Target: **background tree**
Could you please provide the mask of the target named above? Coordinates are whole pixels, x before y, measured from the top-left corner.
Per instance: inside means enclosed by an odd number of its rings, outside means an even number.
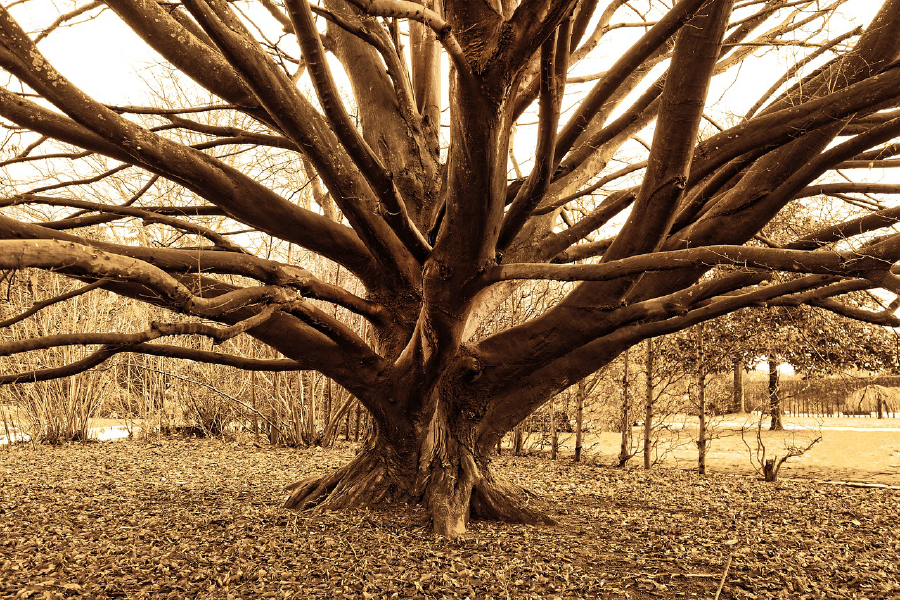
[[[766,409],[771,418],[770,430],[783,430],[782,417],[784,403],[788,399],[781,383],[780,366],[787,363],[800,375],[811,382],[824,376],[845,375],[860,371],[878,373],[895,370],[897,359],[897,336],[893,329],[876,324],[855,320],[813,305],[809,306],[777,306],[768,309],[748,308],[715,320],[714,331],[723,336],[720,347],[729,347],[743,364],[765,364],[768,372],[768,401]],[[879,310],[878,299],[867,294],[856,293],[847,296],[845,306],[854,310]]]
[[[519,492],[493,474],[489,462],[500,437],[557,393],[608,363],[634,344],[751,305],[783,300],[811,302],[869,320],[894,323],[892,313],[846,310],[839,298],[852,290],[879,288],[900,292],[892,267],[900,254],[896,209],[880,200],[845,202],[844,197],[898,192],[898,186],[855,179],[832,183],[836,170],[893,166],[900,132],[900,37],[900,2],[679,0],[668,9],[657,3],[524,0],[413,2],[401,0],[262,0],[258,2],[117,0],[78,4],[74,12],[23,28],[49,2],[6,0],[0,8],[0,65],[10,76],[0,93],[5,158],[0,226],[0,269],[46,268],[190,317],[150,323],[144,330],[51,334],[2,343],[4,356],[75,344],[89,351],[70,363],[0,374],[4,383],[56,378],[85,370],[125,351],[260,369],[318,370],[357,397],[372,415],[376,430],[355,460],[335,473],[296,485],[288,507],[371,505],[392,500],[424,502],[438,532],[455,536],[474,517],[534,522],[544,518],[518,501]],[[80,90],[41,53],[41,46],[60,26],[83,21],[100,10],[111,10],[168,63],[164,81],[205,89],[204,103],[134,106],[103,103]],[[576,281],[561,300],[526,322],[481,336],[475,333],[522,280]],[[824,227],[777,247],[747,243],[787,205],[805,198],[845,205]],[[725,106],[721,83],[758,75],[738,66],[771,48],[787,48],[791,62],[753,106]],[[267,258],[247,240],[278,239],[342,267],[359,286],[329,280],[299,261]],[[249,333],[285,358],[259,359],[179,345],[183,335],[223,340]],[[114,223],[128,217],[159,224],[173,233],[158,241],[89,237],[82,226]],[[873,14],[863,29],[841,25],[840,11]],[[358,315],[372,326],[369,340],[347,325],[346,314]],[[27,164],[46,177],[66,180],[43,184],[20,173]],[[508,169],[510,150],[523,159],[521,178]],[[798,273],[796,278],[763,286],[775,271]],[[297,173],[305,176],[313,202],[298,194]],[[634,137],[652,125],[650,142]]]

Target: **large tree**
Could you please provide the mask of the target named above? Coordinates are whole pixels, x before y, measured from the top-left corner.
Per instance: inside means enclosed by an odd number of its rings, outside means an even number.
[[[4,0],[0,13],[0,66],[10,75],[0,94],[7,157],[0,224],[0,269],[42,268],[185,315],[131,332],[67,332],[0,343],[3,355],[80,344],[91,350],[76,363],[0,375],[2,383],[41,380],[87,369],[120,352],[146,353],[258,369],[316,369],[356,395],[372,414],[378,430],[355,459],[335,473],[296,485],[288,507],[372,505],[390,501],[423,502],[438,533],[460,534],[470,516],[528,522],[542,520],[489,466],[498,439],[550,397],[608,363],[631,345],[744,307],[779,302],[812,302],[862,318],[890,320],[892,315],[844,309],[841,294],[871,287],[900,292],[893,265],[900,257],[900,238],[892,232],[900,211],[879,199],[898,187],[854,180],[859,167],[893,167],[900,130],[900,0],[885,0],[867,25],[853,30],[840,15],[873,8],[872,0],[683,0],[664,2],[633,0],[324,0],[317,6],[305,0],[112,0],[77,3],[74,11],[30,32],[21,27],[47,1]],[[104,105],[75,86],[40,51],[57,29],[83,21],[99,10],[111,10],[169,64],[151,85],[161,102],[143,107]],[[776,247],[754,239],[763,226],[794,201],[815,197],[847,202],[827,226]],[[559,303],[510,328],[480,326],[528,280],[575,281]],[[294,261],[247,250],[235,227],[300,247],[354,274],[361,291],[323,279]],[[284,359],[253,360],[176,344],[177,336],[198,335],[220,340],[245,333],[279,351]],[[119,239],[97,228],[134,218],[177,233],[168,245],[139,234]],[[784,48],[793,65],[781,72],[743,68],[759,54]],[[760,98],[752,108],[716,107],[728,80],[747,84],[731,96]],[[19,167],[38,164],[47,178],[73,172],[68,185],[19,180]],[[364,316],[371,336],[345,325],[344,313]],[[189,78],[214,100],[190,93],[170,98]],[[315,203],[303,202],[299,174],[305,174]],[[801,275],[771,284],[773,270]],[[650,142],[635,136],[652,129]]]

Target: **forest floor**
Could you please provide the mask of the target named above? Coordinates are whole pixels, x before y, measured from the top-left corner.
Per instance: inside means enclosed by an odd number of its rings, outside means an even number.
[[[240,436],[227,440],[167,438],[50,446],[20,444],[0,449],[0,598],[114,597],[303,598],[713,598],[725,574],[720,598],[900,598],[900,529],[897,525],[900,490],[829,485],[795,478],[768,484],[748,475],[714,474],[705,477],[680,469],[631,470],[537,457],[502,457],[496,460],[498,471],[531,489],[559,526],[535,527],[474,521],[465,537],[453,540],[433,536],[420,509],[303,513],[282,510],[283,486],[304,477],[334,469],[351,458],[356,449],[345,442],[330,450],[297,450],[259,446]]]

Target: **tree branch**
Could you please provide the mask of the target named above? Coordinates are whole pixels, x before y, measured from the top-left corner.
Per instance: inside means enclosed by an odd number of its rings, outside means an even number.
[[[84,209],[110,215],[139,218],[146,223],[157,223],[167,225],[175,229],[194,234],[206,238],[217,247],[227,251],[243,253],[248,253],[243,248],[211,229],[179,219],[159,214],[151,210],[124,206],[115,206],[73,199],[57,198],[29,194],[10,198],[0,198],[0,207],[35,203],[50,206],[64,206]]]
[[[383,216],[412,255],[422,264],[432,252],[430,245],[412,221],[406,209],[406,205],[393,181],[393,175],[386,170],[354,125],[346,111],[326,61],[324,49],[313,19],[307,0],[287,0],[287,8],[320,102],[337,135],[385,207]],[[423,6],[407,3],[424,11]],[[388,0],[373,0],[377,2],[387,2]],[[390,0],[399,3],[403,0]]]
[[[170,358],[180,359],[203,363],[227,366],[250,371],[292,371],[301,370],[310,366],[301,361],[290,359],[255,359],[223,353],[171,345],[142,343],[131,346],[127,351],[137,353]]]
[[[259,115],[259,102],[243,80],[216,49],[204,39],[205,35],[193,22],[178,14],[178,8],[168,11],[156,0],[109,0],[105,3],[140,37],[167,60],[202,86],[232,104],[253,110],[254,114]]]
[[[604,261],[649,252],[659,247],[670,227],[686,185],[707,92],[720,53],[722,42],[732,9],[733,0],[715,0],[707,8],[706,14],[699,14],[690,21],[688,27],[679,32],[672,61],[661,97],[660,115],[655,128],[647,170],[633,209],[620,233],[604,256]]]
[[[720,245],[679,250],[657,252],[624,258],[599,264],[569,265],[555,265],[539,263],[498,265],[484,272],[485,286],[502,281],[521,279],[546,279],[562,281],[607,281],[652,271],[672,270],[720,265],[732,265],[755,269],[765,269],[801,273],[812,273],[847,276],[860,276],[859,261],[870,256],[861,251],[842,252],[810,251],[757,247]],[[882,272],[890,268],[884,251],[872,257],[876,262],[867,264],[866,268],[876,272]],[[900,259],[900,248],[891,248],[897,254],[896,259]],[[900,245],[895,239],[893,246]]]
[[[452,32],[451,26],[437,13],[419,3],[403,0],[347,0],[352,4],[370,16],[392,17],[411,20],[424,24],[434,31],[437,38],[447,52],[455,67],[462,73],[470,72],[469,66],[462,49]]]
[[[540,242],[541,256],[552,257],[557,255],[605,224],[632,204],[636,197],[636,187],[612,193],[594,210],[571,227],[565,230],[547,237]]]
[[[79,122],[76,128],[62,122],[60,115],[19,98],[0,88],[0,114],[42,133],[101,152],[124,162],[139,165],[166,176],[226,210],[232,217],[283,239],[291,240],[344,264],[363,279],[371,282],[374,273],[371,256],[349,229],[290,203],[241,172],[202,153],[156,135],[121,117],[86,95],[64,78],[44,59],[17,24],[0,9],[0,26],[8,45],[14,43],[21,56],[30,56],[42,66],[38,71],[24,65],[19,57],[5,61],[0,51],[0,62]],[[99,140],[96,131],[104,135]]]
[[[859,193],[900,194],[900,184],[888,184],[853,182],[841,182],[843,183],[823,184],[812,185],[800,190],[795,196],[796,199],[804,198],[821,195],[830,195],[852,193]],[[898,129],[900,131],[900,119],[897,119]]]
[[[146,342],[166,336],[187,335],[200,334],[211,338],[217,343],[223,342],[252,328],[263,324],[274,316],[275,307],[267,307],[257,314],[250,317],[231,326],[222,328],[200,323],[152,323],[146,331],[131,334],[109,333],[60,334],[10,342],[0,343],[0,356],[8,356],[20,353],[62,346],[103,344],[101,348],[83,359],[63,366],[36,370],[15,374],[0,375],[0,385],[15,383],[44,381],[74,375],[99,365],[114,355],[121,352],[139,351],[147,346]],[[182,356],[196,358],[200,357],[200,351],[193,351]],[[214,353],[206,353],[207,357]],[[234,359],[233,363],[241,363]]]
[[[117,353],[125,350],[124,348],[104,347],[94,352],[82,359],[63,366],[31,370],[26,372],[0,375],[0,385],[23,383],[31,383],[68,377],[88,370],[104,362]]]
[[[831,125],[853,114],[871,111],[872,107],[900,98],[900,68],[895,67],[822,97],[815,98],[804,103],[761,115],[698,143],[690,176],[691,186],[727,162],[741,155],[762,147],[781,145],[808,132]]]
[[[233,65],[237,68],[282,131],[300,147],[314,165],[351,225],[375,258],[393,279],[414,283],[418,277],[420,268],[412,256],[407,256],[402,244],[387,224],[375,214],[371,189],[352,166],[352,160],[341,148],[341,143],[319,114],[303,96],[297,93],[296,87],[265,53],[222,21],[206,0],[187,0],[185,4]],[[362,276],[371,286],[381,282]],[[266,211],[274,216],[281,211]]]
[[[253,303],[264,301],[288,301],[285,291],[271,285],[240,289],[212,298],[199,297],[177,280],[162,270],[148,263],[127,257],[116,255],[76,243],[56,240],[32,240],[19,241],[0,240],[0,269],[18,269],[32,267],[51,269],[64,269],[69,273],[92,278],[107,278],[139,284],[152,290],[173,307],[188,313],[208,317],[218,317]]]
[[[550,36],[541,48],[539,124],[535,162],[532,172],[517,193],[502,222],[497,243],[498,250],[502,252],[510,245],[529,217],[533,209],[540,203],[549,187],[553,170],[555,166],[554,149],[568,64],[567,59],[571,24],[568,20],[558,31],[556,35]]]
[[[615,62],[606,74],[594,87],[559,134],[555,155],[559,159],[566,155],[581,134],[587,127],[592,117],[612,95],[634,69],[650,56],[689,20],[695,11],[709,0],[681,0],[655,25],[637,42]]]
[[[96,248],[117,255],[130,257],[157,267],[169,273],[213,273],[243,275],[272,286],[283,286],[296,290],[304,296],[333,303],[363,316],[375,322],[383,322],[387,317],[387,313],[381,305],[361,298],[336,285],[322,281],[303,268],[249,255],[227,252],[162,248],[149,248],[114,244],[83,239],[73,235],[46,229],[38,225],[22,223],[0,215],[0,238],[24,238],[67,241]]]
[[[77,289],[67,292],[45,300],[34,302],[30,308],[24,312],[20,314],[0,322],[0,328],[9,327],[32,316],[41,310],[52,305],[69,300],[70,299],[82,295],[100,287],[109,281],[109,279],[101,279]]]
[[[830,311],[836,314],[853,319],[864,322],[882,326],[895,328],[900,327],[900,319],[892,312],[886,311],[874,312],[851,306],[833,299],[814,300],[810,301],[810,304]]]

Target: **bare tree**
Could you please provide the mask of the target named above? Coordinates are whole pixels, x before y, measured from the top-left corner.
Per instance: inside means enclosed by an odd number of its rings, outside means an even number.
[[[892,267],[900,255],[900,238],[892,230],[900,212],[879,200],[900,186],[855,181],[854,168],[894,166],[900,123],[900,35],[900,0],[885,0],[866,28],[836,32],[839,13],[872,6],[871,0],[773,1],[685,0],[636,7],[637,2],[401,0],[261,0],[107,1],[79,4],[84,17],[109,8],[168,63],[172,82],[202,87],[211,96],[204,105],[112,106],[79,90],[43,56],[40,43],[71,14],[31,34],[18,23],[44,1],[5,1],[0,10],[0,66],[11,76],[0,90],[4,175],[0,237],[0,269],[47,268],[189,316],[127,332],[55,333],[0,343],[3,355],[77,344],[91,349],[75,362],[0,375],[3,383],[59,378],[90,368],[121,352],[144,353],[257,369],[284,367],[322,372],[360,400],[370,412],[374,431],[355,460],[333,474],[296,484],[287,507],[375,505],[387,501],[420,501],[427,507],[437,532],[457,536],[471,517],[540,523],[548,518],[519,502],[520,492],[494,474],[489,463],[499,438],[546,401],[644,339],[680,330],[745,306],[784,302],[813,303],[867,320],[895,323],[892,314],[847,309],[839,297],[850,290],[881,288],[900,292]],[[743,79],[756,52],[787,47],[794,62],[752,108],[717,107],[720,76]],[[476,334],[513,290],[529,279],[572,282],[561,300],[523,323]],[[762,227],[795,199],[844,204],[827,226],[775,247],[753,239]],[[344,268],[360,286],[331,282],[297,261],[270,257],[246,240],[278,240]],[[220,341],[250,334],[285,357],[265,360],[178,345],[180,335],[204,336]],[[171,233],[163,240],[85,236],[80,228],[132,219],[156,223]],[[371,324],[371,342],[347,324],[347,313]],[[773,270],[800,275],[769,286]],[[593,71],[591,59],[604,53],[616,57]],[[25,165],[38,166],[39,177],[19,176]],[[522,175],[510,174],[512,151]],[[652,140],[637,136],[652,124]]]
[[[749,451],[751,464],[757,472],[763,475],[765,482],[776,482],[781,468],[789,459],[802,456],[811,450],[813,446],[822,440],[821,423],[818,427],[808,429],[800,435],[796,432],[792,433],[789,439],[783,440],[784,456],[776,455],[772,458],[767,458],[767,447],[763,437],[763,418],[761,415],[756,428],[755,447],[751,447],[746,438],[746,427],[741,432],[742,440]]]

